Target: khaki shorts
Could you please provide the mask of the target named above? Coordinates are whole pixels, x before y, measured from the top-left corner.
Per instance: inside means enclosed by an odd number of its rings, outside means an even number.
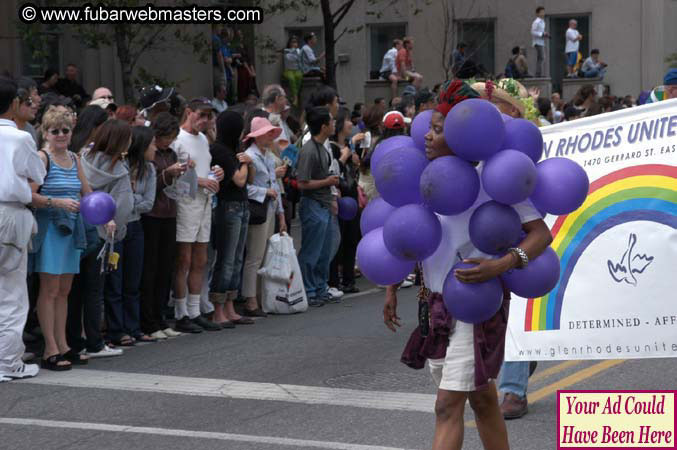
[[[176,236],[177,242],[190,243],[206,243],[210,241],[212,209],[212,204],[211,197],[203,193],[200,189],[195,199],[184,199],[177,201]]]
[[[473,325],[457,321],[455,330],[450,337],[446,355],[444,359],[435,360],[429,359],[428,363],[432,378],[439,389],[450,391],[455,391],[466,392],[475,391],[474,376],[474,369],[475,363],[473,338],[474,334]]]

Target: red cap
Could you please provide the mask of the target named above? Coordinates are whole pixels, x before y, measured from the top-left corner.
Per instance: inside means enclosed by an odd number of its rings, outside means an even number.
[[[403,114],[398,111],[390,111],[384,115],[383,122],[386,128],[391,129],[405,129],[405,118]]]

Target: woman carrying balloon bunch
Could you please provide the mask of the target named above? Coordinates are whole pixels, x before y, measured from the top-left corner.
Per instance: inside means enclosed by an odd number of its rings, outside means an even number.
[[[497,450],[509,448],[506,426],[500,411],[494,382],[501,366],[508,315],[509,291],[497,283],[496,278],[508,271],[526,266],[529,261],[539,256],[550,244],[552,237],[540,214],[528,200],[511,205],[519,216],[524,236],[518,244],[501,256],[494,257],[478,249],[471,239],[470,222],[474,212],[486,203],[495,204],[476,180],[471,187],[464,177],[451,178],[438,176],[446,182],[445,193],[457,191],[456,197],[471,198],[464,209],[452,215],[437,215],[441,224],[441,241],[432,255],[422,261],[424,286],[421,306],[428,308],[430,320],[423,321],[410,340],[402,360],[412,367],[421,368],[427,358],[433,379],[439,388],[435,407],[436,421],[433,449],[461,449],[464,435],[464,407],[467,399],[475,414],[477,428],[485,449]],[[439,158],[445,158],[451,164],[461,164],[476,179],[474,171],[481,175],[484,164],[475,163],[464,154],[466,162],[457,157],[445,138],[445,118],[453,106],[465,100],[479,97],[478,93],[465,83],[457,80],[447,84],[440,91],[439,104],[432,114],[429,131],[425,136],[425,154],[431,165]],[[479,323],[453,316],[444,306],[449,304],[447,297],[450,292],[459,297],[491,280],[498,285],[503,299],[499,309],[490,318]],[[394,332],[400,325],[397,309],[396,286],[387,288],[384,309],[384,323]],[[463,191],[474,191],[478,194],[465,195]],[[456,289],[448,289],[448,285],[454,285]],[[476,121],[484,118],[479,114]]]

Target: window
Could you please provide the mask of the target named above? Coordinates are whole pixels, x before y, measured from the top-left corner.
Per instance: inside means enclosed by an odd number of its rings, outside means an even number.
[[[302,27],[297,28],[287,28],[287,40],[292,36],[296,36],[298,40],[299,44],[299,49],[305,45],[304,38],[307,35],[312,32],[316,35],[317,39],[317,43],[314,45],[313,49],[316,55],[318,56],[325,51],[324,42],[324,32],[322,28],[316,27]],[[287,43],[285,40],[284,44],[285,48]]]
[[[38,79],[42,79],[44,73],[47,68],[52,68],[58,71],[60,68],[59,35],[46,33],[40,35],[36,41],[44,44],[43,47],[30,45],[26,40],[22,40],[21,47],[22,75]]]
[[[388,50],[392,47],[392,43],[394,39],[402,39],[406,34],[407,29],[406,22],[402,24],[375,24],[369,26],[370,38],[370,78],[374,79],[378,78],[378,74],[382,64],[383,57]]]
[[[495,74],[495,23],[494,19],[484,19],[480,20],[459,21],[457,29],[458,31],[457,42],[462,42],[467,45],[466,52],[466,57],[479,66],[480,72],[483,69],[490,74]]]

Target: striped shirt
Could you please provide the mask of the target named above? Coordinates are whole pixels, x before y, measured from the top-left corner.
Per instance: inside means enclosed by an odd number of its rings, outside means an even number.
[[[82,187],[78,174],[78,166],[74,155],[69,151],[72,162],[71,168],[64,168],[55,163],[51,156],[48,157],[49,170],[40,191],[41,195],[54,198],[67,198],[79,201]],[[68,213],[73,218],[77,217],[77,213]]]

